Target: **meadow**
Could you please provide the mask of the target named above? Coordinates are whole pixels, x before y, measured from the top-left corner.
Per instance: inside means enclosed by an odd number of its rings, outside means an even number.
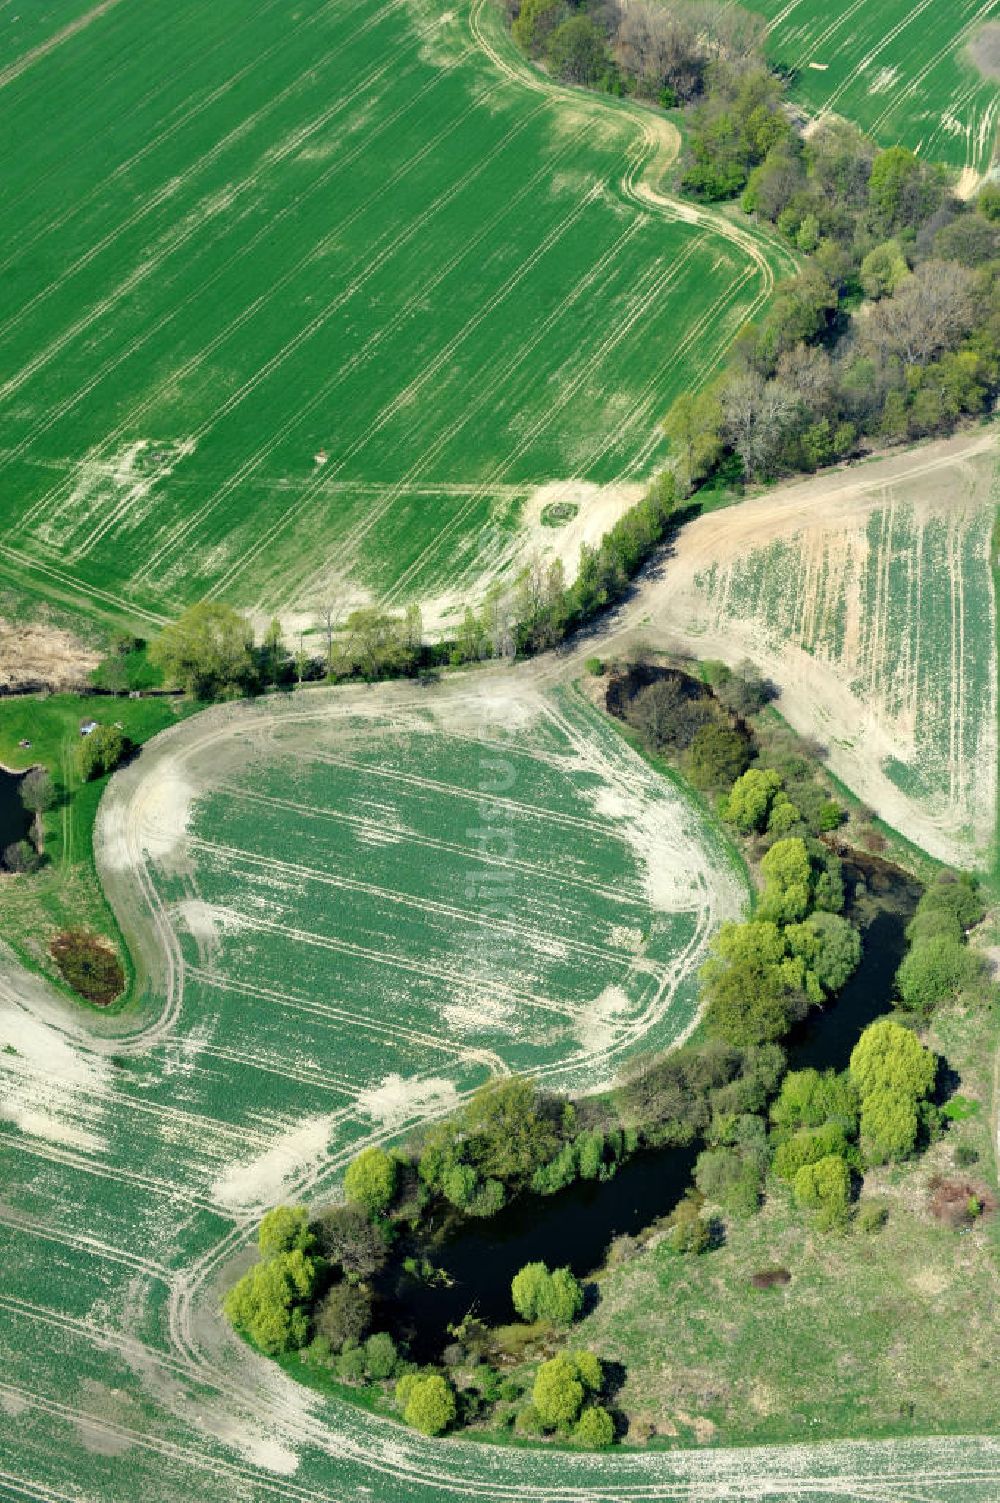
[[[875,5],[863,0],[848,0],[834,7],[815,0],[758,0],[754,7],[770,19],[769,54],[774,63],[792,75],[794,96],[812,115],[835,114],[850,119],[884,146],[903,144],[926,158],[982,174],[992,165],[1000,100],[996,84],[977,69],[970,48],[981,29],[999,16],[996,0],[893,0]]]
[[[373,594],[389,602],[459,591],[512,560],[522,510],[537,487],[560,479],[608,486],[648,476],[663,448],[657,420],[673,395],[711,373],[740,325],[767,297],[773,275],[766,255],[726,222],[635,199],[635,183],[677,148],[672,127],[653,130],[641,113],[522,77],[493,7],[412,0],[305,0],[287,25],[275,0],[170,6],[143,0],[95,8],[81,27],[74,6],[50,6],[51,46],[0,86],[0,136],[6,143],[0,263],[8,293],[1,319],[0,577],[24,594],[152,625],[205,595],[285,614]]]
[[[928,1040],[959,1077],[965,1113],[918,1162],[866,1171],[860,1206],[886,1216],[878,1230],[829,1236],[804,1223],[786,1187],[772,1178],[760,1213],[728,1221],[725,1242],[701,1259],[679,1259],[662,1246],[600,1275],[601,1298],[579,1334],[626,1365],[629,1375],[621,1398],[655,1426],[661,1442],[672,1436],[690,1444],[699,1426],[746,1445],[856,1434],[966,1434],[994,1427],[999,1380],[994,1324],[1000,1293],[997,1228],[990,1220],[962,1234],[931,1215],[931,1181],[954,1176],[959,1147],[979,1159],[969,1173],[980,1183],[992,1181],[995,1146],[992,1069],[998,1042],[996,1012],[963,1006],[941,1009]],[[756,1288],[753,1273],[777,1266],[789,1273],[788,1283]]]

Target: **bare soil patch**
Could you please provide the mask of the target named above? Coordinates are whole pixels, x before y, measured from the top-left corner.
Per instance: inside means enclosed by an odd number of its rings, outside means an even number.
[[[992,80],[1000,80],[1000,22],[988,22],[969,40],[968,53],[971,61],[983,76]]]
[[[972,513],[991,504],[996,440],[992,432],[979,430],[898,454],[777,487],[738,506],[703,515],[682,530],[667,564],[645,578],[609,635],[590,644],[590,652],[639,638],[660,649],[733,663],[748,658],[780,688],[779,709],[795,730],[826,748],[830,769],[891,826],[938,858],[961,866],[987,848],[993,834],[997,738],[986,713],[980,722],[974,767],[956,767],[952,795],[933,800],[912,796],[886,774],[888,763],[913,759],[917,726],[908,708],[892,711],[893,681],[864,682],[870,666],[854,652],[861,635],[850,553],[864,559],[871,517],[904,506],[918,525],[928,518],[943,518],[957,530]],[[739,608],[727,598],[730,578],[749,556],[776,544],[801,550],[804,594],[797,607],[805,628],[826,605],[838,580],[848,592],[845,637],[839,653],[822,656],[807,650],[800,639],[771,629],[765,600],[759,608]],[[961,701],[960,687],[952,695],[956,715]],[[940,684],[941,697],[953,692],[952,685]]]
[[[38,690],[70,691],[88,688],[88,674],[99,662],[99,654],[68,630],[47,624],[15,622],[0,617],[0,694]]]

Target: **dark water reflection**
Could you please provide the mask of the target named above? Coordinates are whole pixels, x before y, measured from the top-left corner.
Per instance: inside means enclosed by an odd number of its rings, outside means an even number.
[[[470,1310],[491,1325],[511,1320],[510,1281],[525,1262],[541,1260],[551,1267],[569,1266],[581,1279],[600,1266],[614,1237],[635,1233],[672,1209],[691,1182],[697,1148],[654,1150],[635,1155],[608,1183],[578,1182],[551,1197],[526,1196],[489,1221],[468,1220],[427,1254],[434,1265],[447,1271],[448,1286],[431,1285],[403,1274],[388,1298],[385,1313],[394,1330],[409,1334],[413,1355],[419,1360],[433,1360],[448,1340],[447,1325],[459,1323]],[[833,1005],[814,1013],[787,1041],[790,1068],[844,1069],[861,1030],[892,1006],[892,979],[905,950],[905,927],[919,897],[920,887],[903,872],[873,858],[853,858],[843,866],[854,918],[865,927],[862,964]]]

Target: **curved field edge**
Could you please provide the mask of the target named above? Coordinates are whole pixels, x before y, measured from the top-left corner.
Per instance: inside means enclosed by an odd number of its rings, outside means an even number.
[[[992,1438],[823,1445],[583,1457],[563,1452],[502,1450],[455,1441],[433,1444],[344,1402],[323,1401],[238,1343],[218,1313],[221,1289],[245,1262],[260,1206],[274,1195],[311,1199],[327,1195],[360,1142],[391,1142],[409,1127],[451,1106],[438,1063],[409,1101],[386,1100],[315,1114],[294,1010],[280,1007],[275,1020],[302,1123],[276,1120],[305,1134],[285,1143],[285,1163],[273,1163],[275,1116],[267,1096],[223,1084],[238,1071],[281,1068],[267,1052],[264,1016],[241,1001],[227,1034],[183,1013],[183,949],[162,896],[163,869],[183,876],[185,839],[198,837],[198,802],[177,801],[186,748],[198,744],[215,780],[232,776],[224,742],[261,770],[249,729],[264,731],[265,762],[281,755],[281,722],[314,717],[351,695],[318,690],[284,705],[227,706],[166,732],[112,784],[101,818],[101,860],[125,927],[162,955],[157,970],[167,991],[159,1009],[99,1028],[13,965],[0,978],[4,1038],[16,1021],[19,1054],[0,1053],[8,1079],[28,1060],[62,1102],[21,1096],[24,1111],[50,1111],[48,1130],[3,1136],[8,1185],[0,1215],[0,1235],[11,1272],[0,1300],[11,1336],[0,1394],[9,1431],[4,1480],[51,1497],[70,1484],[86,1498],[116,1499],[126,1453],[130,1494],[166,1503],[192,1498],[334,1500],[363,1488],[372,1499],[507,1498],[565,1499],[844,1498],[895,1499],[912,1488],[940,1502],[991,1497],[1000,1451]],[[371,718],[373,702],[423,705],[435,691],[392,685],[353,695]],[[518,696],[550,691],[532,664],[507,681]],[[471,688],[456,676],[439,697],[460,710]],[[502,675],[477,675],[472,694],[504,693]],[[472,1060],[459,1089],[473,1086],[484,1068]],[[52,1126],[61,1122],[81,1136],[59,1143]],[[254,1109],[239,1121],[230,1120],[239,1100]],[[580,710],[563,692],[559,713]]]
[[[988,862],[995,833],[997,782],[996,612],[990,554],[997,461],[996,432],[988,426],[775,487],[724,511],[702,515],[679,532],[663,579],[644,579],[608,637],[611,644],[634,638],[703,658],[753,659],[779,690],[777,707],[796,731],[823,746],[830,771],[887,824],[941,862],[982,868]]]
[[[677,143],[665,117],[556,85],[522,65],[492,10],[392,0],[358,10],[315,3],[278,42],[288,72],[272,79],[245,131],[232,129],[190,167],[169,123],[147,150],[140,131],[136,188],[101,220],[97,242],[88,228],[97,186],[63,206],[68,263],[55,281],[30,264],[23,302],[0,329],[15,371],[0,393],[21,415],[0,462],[20,506],[4,541],[2,566],[47,595],[92,597],[95,610],[155,618],[201,595],[221,595],[270,613],[315,610],[323,591],[357,585],[381,599],[435,599],[512,566],[528,497],[553,480],[604,486],[641,482],[665,446],[655,421],[678,385],[698,384],[716,368],[739,325],[768,301],[776,267],[792,265],[788,252],[719,214],[653,195],[644,176],[660,176]],[[202,70],[218,85],[221,130],[234,106],[226,71],[238,61],[259,94],[263,56],[245,61],[251,30],[220,40],[217,19]],[[358,66],[351,95],[316,87],[343,42]],[[401,77],[390,90],[376,39],[399,44]],[[35,202],[33,179],[24,185],[35,231],[51,217],[51,200]],[[602,531],[630,498],[613,496],[594,512]],[[291,71],[309,36],[324,43],[310,68]],[[114,38],[127,43],[135,10],[114,11]],[[179,186],[167,202],[161,176],[176,154]],[[133,107],[147,134],[159,123],[140,99]],[[259,278],[274,266],[264,286],[236,282],[234,267]],[[83,337],[99,337],[100,354],[80,360]],[[339,172],[358,199],[334,195]],[[350,352],[330,369],[330,342]],[[57,54],[71,65],[75,43]]]

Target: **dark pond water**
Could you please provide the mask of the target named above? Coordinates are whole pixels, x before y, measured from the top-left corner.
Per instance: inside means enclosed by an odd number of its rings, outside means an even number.
[[[449,1238],[428,1252],[431,1261],[449,1275],[448,1286],[431,1285],[403,1275],[383,1311],[392,1327],[408,1336],[416,1360],[433,1360],[448,1340],[447,1325],[459,1323],[470,1310],[491,1325],[512,1319],[509,1290],[512,1277],[526,1262],[540,1260],[552,1267],[568,1266],[582,1279],[601,1265],[614,1237],[634,1233],[670,1211],[690,1185],[697,1148],[660,1150],[637,1154],[607,1183],[578,1182],[552,1197],[526,1196],[491,1221],[463,1223]],[[861,1030],[892,1006],[892,979],[905,950],[905,928],[921,889],[905,875],[882,861],[845,861],[845,878],[849,895],[860,882],[864,889],[854,907],[854,917],[865,926],[862,964],[835,1003],[803,1024],[787,1041],[790,1068],[844,1069]]]
[[[32,815],[25,808],[21,800],[20,789],[23,774],[16,774],[0,768],[0,853],[9,846],[27,837],[31,829]]]

